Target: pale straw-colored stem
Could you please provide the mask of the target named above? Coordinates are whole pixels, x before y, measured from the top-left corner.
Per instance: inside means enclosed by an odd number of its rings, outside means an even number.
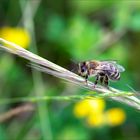
[[[95,98],[109,98],[116,101],[126,104],[139,110],[140,108],[140,102],[139,98],[137,98],[135,93],[131,92],[123,91],[109,87],[109,89],[99,85],[95,87],[93,83],[89,81],[85,82],[85,79],[70,71],[47,60],[37,55],[32,53],[33,52],[28,51],[17,45],[4,39],[0,38],[0,47],[9,52],[15,54],[28,60],[36,64],[31,64],[31,68],[32,67],[38,70],[49,74],[60,78],[72,83],[76,84],[91,91],[95,91],[91,94],[86,96],[84,94],[84,98],[90,97],[88,96]],[[54,96],[55,97],[48,97],[47,95],[46,100],[50,99],[54,100],[57,99],[61,100],[60,99],[64,100],[71,99],[70,95],[68,98],[59,96],[59,98]],[[77,97],[80,99],[83,99],[83,96],[80,97],[79,95],[76,96],[71,98],[73,99],[77,99]],[[96,95],[95,93],[96,91]],[[45,100],[45,97],[44,98]]]

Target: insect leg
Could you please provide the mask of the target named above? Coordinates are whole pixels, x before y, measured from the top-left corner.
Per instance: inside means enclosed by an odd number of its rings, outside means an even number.
[[[100,76],[100,83],[103,84],[104,77],[102,76]]]
[[[97,85],[99,78],[99,74],[98,76],[97,74],[96,79],[94,83],[94,86]]]
[[[87,83],[88,75],[86,75],[85,78],[86,83]]]
[[[109,76],[105,75],[104,82],[105,86],[108,87],[108,77]]]

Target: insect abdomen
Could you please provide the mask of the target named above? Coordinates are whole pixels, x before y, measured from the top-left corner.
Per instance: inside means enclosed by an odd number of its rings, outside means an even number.
[[[119,80],[120,78],[120,74],[117,70],[116,72],[108,73],[108,77],[112,80]]]
[[[120,79],[120,73],[117,68],[113,65],[109,64],[105,64],[107,65],[103,65],[103,70],[104,68],[106,75],[107,73],[108,78],[112,80],[116,80],[115,81]]]
[[[119,80],[120,78],[120,73],[117,68],[112,65],[110,65],[108,71],[107,69],[107,74],[109,78],[109,79],[114,80]]]

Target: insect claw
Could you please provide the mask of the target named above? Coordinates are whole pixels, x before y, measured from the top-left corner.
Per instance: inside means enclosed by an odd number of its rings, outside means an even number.
[[[93,86],[94,90],[96,88],[96,84],[94,84]]]
[[[86,86],[87,85],[88,85],[87,79],[86,78],[84,82]]]

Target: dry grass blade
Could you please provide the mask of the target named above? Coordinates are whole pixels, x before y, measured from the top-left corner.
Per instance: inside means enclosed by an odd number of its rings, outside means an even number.
[[[108,97],[116,101],[127,104],[128,105],[137,109],[140,109],[140,101],[136,96],[135,98],[135,93],[131,92],[123,91],[121,91],[117,89],[111,88],[111,87],[108,89],[102,86],[95,86],[97,87],[93,88],[93,83],[88,81],[86,85],[85,81],[86,80],[66,69],[51,62],[31,52],[26,50],[15,44],[0,38],[0,47],[9,52],[15,54],[28,60],[36,64],[33,64],[30,66],[38,70],[55,76],[70,82],[76,84],[89,90],[98,92],[99,94],[99,98],[101,94],[103,98],[104,97]],[[95,97],[98,97],[97,94],[93,94],[89,96]]]

